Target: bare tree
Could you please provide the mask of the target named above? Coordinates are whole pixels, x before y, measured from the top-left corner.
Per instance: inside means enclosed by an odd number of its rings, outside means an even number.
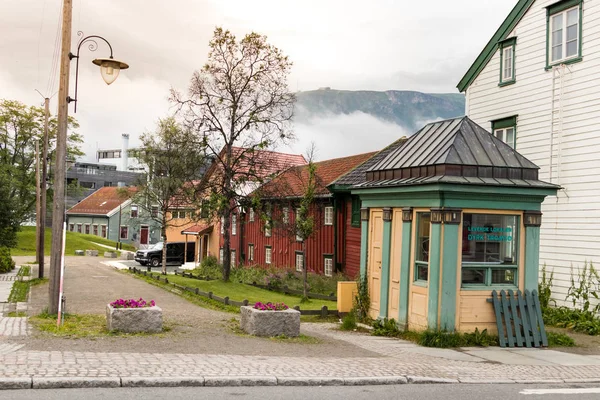
[[[209,44],[210,49],[207,62],[201,70],[194,73],[186,97],[173,90],[171,98],[184,114],[189,125],[197,132],[203,144],[215,156],[214,167],[210,180],[210,202],[213,215],[222,220],[224,232],[229,233],[232,212],[247,201],[249,193],[272,175],[287,167],[283,165],[273,165],[266,150],[273,149],[278,145],[292,139],[291,122],[295,97],[289,90],[287,80],[292,64],[279,49],[267,43],[266,37],[253,32],[238,41],[230,31],[216,28]],[[229,281],[231,259],[229,234],[225,234],[223,250],[223,281]]]
[[[167,228],[171,226],[179,226],[184,219],[179,219],[176,213],[183,212],[189,213],[192,220],[195,216],[195,202],[198,192],[201,188],[200,172],[207,162],[204,149],[197,137],[190,129],[182,127],[173,117],[159,120],[157,130],[153,133],[144,134],[141,139],[142,145],[137,156],[141,162],[148,166],[148,173],[136,184],[137,190],[133,196],[138,205],[155,221],[160,225],[163,241],[162,264],[162,272],[166,274],[167,236]]]

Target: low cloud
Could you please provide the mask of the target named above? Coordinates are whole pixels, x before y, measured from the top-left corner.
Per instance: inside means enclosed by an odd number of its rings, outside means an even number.
[[[351,114],[345,114],[313,117],[300,123],[296,123],[294,128],[297,139],[290,147],[294,153],[304,154],[312,141],[316,144],[316,160],[324,160],[381,150],[402,136],[407,136],[412,133],[393,123],[387,122],[362,112],[355,112]]]

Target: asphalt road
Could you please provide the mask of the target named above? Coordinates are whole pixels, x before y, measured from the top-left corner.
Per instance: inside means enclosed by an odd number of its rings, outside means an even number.
[[[288,400],[337,399],[343,400],[358,399],[378,400],[397,399],[423,400],[428,399],[461,400],[479,400],[483,398],[487,400],[524,399],[559,400],[597,400],[600,396],[600,386],[572,385],[472,385],[467,384],[453,385],[438,384],[434,385],[411,385],[349,387],[345,386],[317,387],[265,387],[211,388],[207,387],[193,388],[126,388],[102,389],[10,390],[0,392],[2,398],[14,400],[68,400],[72,399],[103,400],[110,398],[117,398],[121,400],[140,399],[148,400],[157,399],[163,400],[198,399],[224,400],[229,399],[284,399]]]

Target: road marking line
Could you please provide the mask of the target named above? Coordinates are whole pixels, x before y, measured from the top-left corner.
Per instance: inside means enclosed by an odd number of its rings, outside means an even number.
[[[556,394],[591,394],[600,393],[600,388],[562,388],[558,389],[525,389],[518,393],[525,395],[533,395]]]

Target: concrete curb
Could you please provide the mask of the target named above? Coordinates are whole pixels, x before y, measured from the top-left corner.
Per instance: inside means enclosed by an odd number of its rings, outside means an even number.
[[[222,387],[265,386],[354,386],[377,385],[420,384],[543,384],[600,383],[600,378],[519,380],[515,379],[484,379],[464,378],[456,379],[416,376],[382,376],[360,377],[292,377],[258,376],[206,376],[162,377],[34,377],[0,378],[0,390],[29,389],[86,388],[146,387],[197,387],[201,386]]]

